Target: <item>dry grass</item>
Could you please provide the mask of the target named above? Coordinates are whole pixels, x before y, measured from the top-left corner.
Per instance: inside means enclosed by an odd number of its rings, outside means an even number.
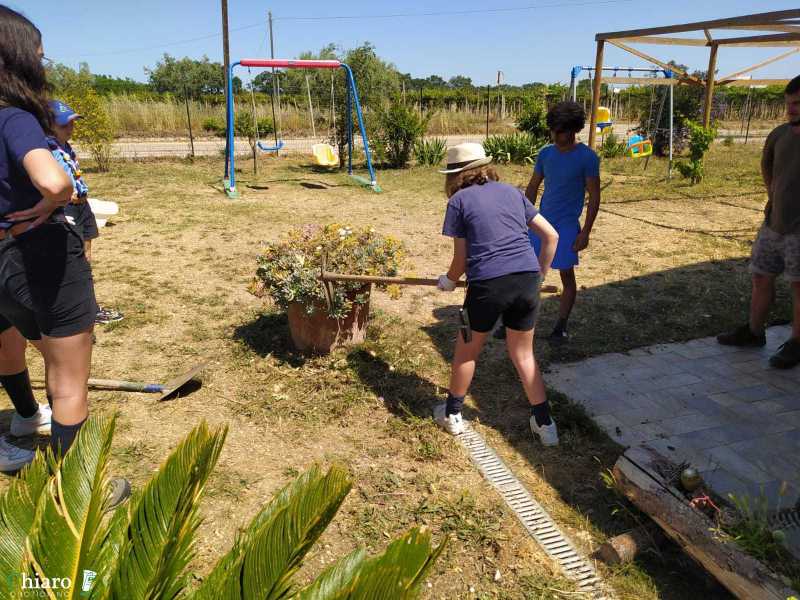
[[[378,294],[368,342],[362,347],[307,360],[289,349],[286,319],[246,292],[260,244],[301,223],[338,221],[393,233],[407,242],[416,275],[436,275],[447,266],[450,244],[439,235],[444,205],[441,177],[428,168],[380,172],[381,196],[353,186],[344,174],[317,172],[296,160],[264,158],[256,180],[246,172],[239,178],[242,200],[230,201],[220,191],[221,161],[119,163],[110,174],[86,173],[95,196],[119,201],[122,213],[96,243],[94,267],[98,301],[126,313],[122,322],[99,330],[93,366],[95,376],[164,380],[203,359],[212,359],[201,390],[163,405],[138,394],[92,393],[93,411],[121,414],[114,449],[115,470],[140,485],[174,446],[200,419],[231,424],[231,433],[202,508],[206,519],[195,563],[201,574],[230,545],[237,527],[248,520],[276,489],[313,462],[344,462],[358,483],[304,571],[306,577],[359,543],[375,550],[414,523],[429,523],[438,538],[448,533],[453,541],[430,580],[424,598],[567,598],[571,589],[471,465],[464,452],[426,417],[433,399],[444,394],[460,296],[409,288],[398,302]],[[757,153],[753,147],[715,148],[708,165],[709,181],[692,189],[680,181],[664,182],[662,162],[655,161],[645,174],[642,162],[621,159],[603,163],[604,207],[578,273],[581,292],[573,321],[574,342],[556,354],[543,343],[536,348],[543,365],[603,352],[707,335],[742,321],[747,297],[746,256],[764,198],[757,176]],[[493,340],[483,358],[465,411],[520,477],[586,551],[637,523],[635,514],[601,483],[600,472],[613,464],[620,450],[597,430],[579,409],[557,394],[552,396],[564,443],[557,449],[543,449],[529,438],[524,398],[500,344]],[[605,572],[623,599],[728,597],[681,553],[669,548],[622,569]],[[502,166],[500,176],[514,184],[526,184],[526,169]],[[545,299],[540,328],[546,333],[555,316],[556,298]],[[786,289],[780,288],[780,313],[787,314]],[[40,360],[31,353],[32,370],[40,370]]]

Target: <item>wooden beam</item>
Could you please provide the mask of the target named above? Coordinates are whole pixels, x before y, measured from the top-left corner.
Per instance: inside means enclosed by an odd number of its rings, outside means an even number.
[[[781,54],[758,63],[754,65],[723,77],[718,77],[717,82],[718,84],[726,82],[728,80],[732,80],[740,76],[758,69],[765,66],[781,60],[799,52],[800,52],[800,47],[798,47]]]
[[[657,45],[699,46],[704,47],[708,45],[706,40],[695,38],[680,38],[657,36],[631,36],[633,37],[619,38],[618,41],[629,43],[633,43]]]
[[[728,87],[739,87],[762,86],[780,85],[784,86],[788,84],[790,80],[788,79],[743,79],[741,80],[735,80],[722,83],[718,85],[724,85]]]
[[[797,594],[761,563],[741,550],[730,538],[716,533],[714,521],[697,509],[692,507],[682,493],[660,474],[668,461],[649,448],[629,448],[617,461],[613,469],[616,486],[636,507],[649,516],[690,556],[699,563],[736,597],[751,600],[783,600]]]
[[[634,36],[655,35],[685,32],[739,25],[754,25],[773,24],[785,19],[800,19],[800,9],[789,9],[791,10],[776,11],[746,15],[736,17],[659,27],[612,32],[600,33],[596,34],[596,40],[609,40]]]
[[[711,46],[706,82],[704,109],[704,127],[708,128],[710,125],[712,104],[714,91],[715,75],[719,46],[715,44]]]
[[[589,138],[588,143],[589,148],[594,149],[596,137],[597,111],[599,106],[601,91],[604,55],[604,46],[605,44],[603,40],[598,40],[597,44],[595,70],[595,76],[593,82],[593,91],[590,120]]]
[[[709,29],[705,28],[703,31],[707,41],[710,44],[714,42],[713,38]]]
[[[679,81],[677,78],[667,78],[655,77],[651,78],[639,77],[604,77],[603,81],[606,83],[615,84],[647,85],[668,86],[678,85]]]
[[[679,75],[683,79],[690,81],[698,85],[704,85],[701,80],[688,74],[682,70],[672,65],[668,64],[616,40],[609,39],[608,42],[620,48],[645,60],[657,65],[664,69],[670,70]]]
[[[800,42],[800,33],[782,33],[778,34],[772,34],[752,36],[728,38],[719,38],[715,40],[714,44],[725,45],[744,45],[769,43]]]
[[[780,24],[773,24],[769,25],[765,25],[753,26],[749,25],[731,26],[722,27],[717,29],[734,30],[743,30],[766,31],[775,31],[792,33],[793,32],[800,32],[800,25]]]

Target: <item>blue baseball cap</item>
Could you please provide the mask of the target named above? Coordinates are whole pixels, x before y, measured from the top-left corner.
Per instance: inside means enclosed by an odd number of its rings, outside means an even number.
[[[70,122],[81,117],[81,115],[77,114],[73,109],[63,102],[57,100],[53,100],[48,104],[53,115],[54,121],[58,126],[65,126]]]

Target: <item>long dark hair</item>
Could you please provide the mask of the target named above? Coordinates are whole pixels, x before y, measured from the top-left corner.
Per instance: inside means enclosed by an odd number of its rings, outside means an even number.
[[[41,33],[27,18],[5,6],[0,4],[0,107],[16,107],[32,114],[48,133],[51,129],[51,117],[47,102],[47,85],[46,74],[38,52],[41,45]]]

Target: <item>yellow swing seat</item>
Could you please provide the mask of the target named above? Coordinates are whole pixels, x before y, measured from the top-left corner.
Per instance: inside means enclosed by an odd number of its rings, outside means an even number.
[[[322,143],[312,145],[312,152],[317,164],[321,166],[331,167],[339,165],[339,159],[335,152],[334,148],[330,144]]]

